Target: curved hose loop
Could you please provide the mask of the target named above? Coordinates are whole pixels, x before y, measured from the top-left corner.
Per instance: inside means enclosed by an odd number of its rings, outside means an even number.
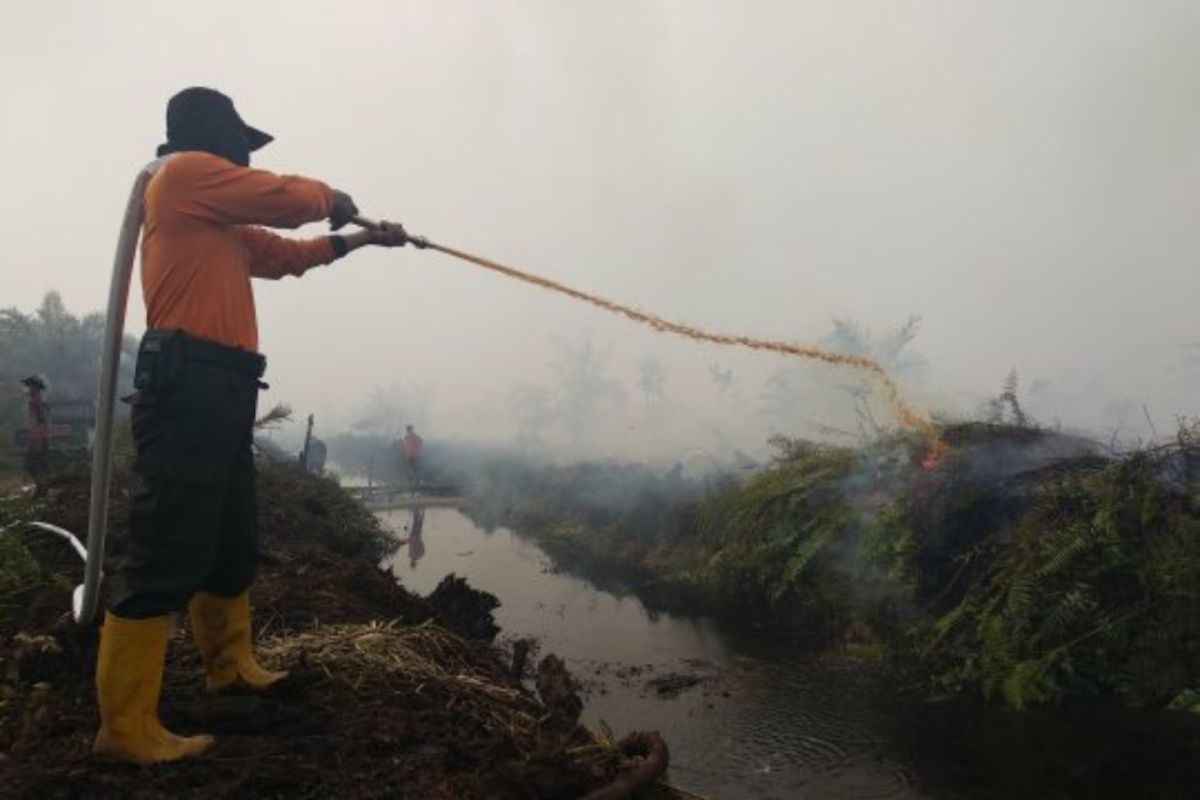
[[[56,525],[39,521],[27,521],[18,520],[5,527],[0,528],[0,534],[12,529],[27,525],[56,535],[64,539],[81,558],[86,562],[87,555],[85,547],[74,534]]]
[[[112,433],[118,368],[131,275],[143,217],[143,198],[147,183],[171,156],[154,160],[141,170],[134,182],[125,209],[113,263],[98,388],[97,413],[92,462],[85,578],[81,595],[77,597],[73,611],[76,623],[87,624],[93,620],[98,606],[106,530],[112,458]]]
[[[631,768],[623,772],[611,782],[585,795],[581,800],[622,800],[631,796],[636,792],[657,780],[665,773],[669,764],[669,752],[665,741],[659,733],[654,731],[632,732],[617,744],[625,756],[642,756],[642,761]]]
[[[0,529],[0,534],[4,533],[9,530],[23,526],[27,526],[54,534],[65,540],[85,563],[85,569],[87,562],[87,550],[74,534],[58,526],[49,523],[38,521],[16,521],[5,527]],[[85,588],[83,584],[75,586],[72,597],[72,604],[73,616],[78,620],[80,616]]]

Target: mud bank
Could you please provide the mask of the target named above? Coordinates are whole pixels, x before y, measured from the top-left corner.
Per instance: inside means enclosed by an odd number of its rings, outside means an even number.
[[[10,797],[577,797],[608,783],[630,764],[613,741],[599,739],[577,723],[578,709],[566,675],[544,681],[556,688],[543,699],[512,676],[511,665],[492,645],[494,598],[449,579],[426,599],[411,594],[375,565],[393,544],[376,520],[330,481],[300,475],[284,464],[260,464],[262,566],[252,596],[263,661],[270,667],[291,669],[292,677],[276,690],[259,697],[210,697],[201,690],[201,662],[183,622],[169,645],[161,715],[168,726],[181,732],[210,731],[218,736],[218,748],[204,760],[144,769],[93,759],[88,750],[97,722],[92,683],[98,629],[73,625],[69,615],[71,587],[82,572],[78,558],[61,542],[35,532],[0,533],[0,786]],[[39,518],[76,531],[86,530],[86,486],[65,481],[39,499],[10,498],[0,502],[0,528],[18,519]],[[118,475],[114,488],[107,572],[112,574],[124,548],[124,524],[132,486],[128,475]],[[554,676],[552,662],[538,672]]]

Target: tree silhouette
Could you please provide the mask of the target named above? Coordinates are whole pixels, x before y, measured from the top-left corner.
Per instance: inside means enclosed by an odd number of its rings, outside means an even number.
[[[24,426],[25,409],[19,379],[32,374],[46,375],[50,386],[47,398],[52,404],[66,400],[93,400],[97,389],[105,321],[104,314],[92,313],[78,317],[67,311],[58,291],[49,291],[34,313],[25,313],[13,307],[0,310],[0,425],[10,429]],[[123,339],[118,383],[124,394],[132,390],[132,369],[136,358],[137,340],[129,335]]]
[[[1019,380],[1017,371],[1014,367],[1003,382],[1000,394],[988,401],[986,414],[988,421],[994,424],[1002,424],[1010,422],[1020,427],[1025,427],[1029,425],[1030,421],[1019,401]]]
[[[759,413],[785,426],[798,425],[804,414],[816,408],[834,408],[841,404],[854,413],[851,418],[865,436],[876,433],[879,427],[870,403],[876,388],[867,377],[836,367],[818,366],[791,366],[774,371],[768,378],[760,397]],[[911,315],[904,324],[875,341],[867,327],[847,318],[833,318],[831,331],[819,341],[823,347],[836,353],[868,357],[877,361],[891,376],[904,376],[919,372],[927,363],[924,357],[909,348],[919,331],[921,319],[918,315]],[[828,389],[834,389],[842,398],[829,398]]]
[[[723,368],[718,364],[712,364],[709,370],[710,378],[717,390],[719,396],[722,398],[733,388],[734,380],[732,368],[727,367]]]
[[[660,359],[651,357],[640,360],[638,364],[640,375],[638,385],[644,396],[647,407],[651,406],[654,401],[662,399],[667,372],[666,367]]]
[[[550,392],[546,387],[529,384],[521,384],[513,387],[509,394],[508,403],[509,409],[516,421],[518,442],[525,445],[539,446],[544,443],[544,434],[557,419],[557,413],[552,401]]]
[[[582,444],[597,425],[601,417],[624,408],[625,393],[621,383],[607,375],[611,350],[598,351],[589,337],[585,336],[577,345],[563,339],[556,340],[558,359],[550,365],[557,378],[554,394],[559,419],[563,424],[569,440],[574,445]]]
[[[409,423],[421,428],[427,423],[430,392],[428,388],[412,382],[396,384],[386,389],[377,387],[372,391],[363,407],[359,409],[352,427],[354,431],[391,437],[398,436]]]

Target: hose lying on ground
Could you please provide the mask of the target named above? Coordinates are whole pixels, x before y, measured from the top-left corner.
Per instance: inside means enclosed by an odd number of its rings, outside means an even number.
[[[666,743],[658,732],[648,731],[631,733],[619,742],[618,746],[626,756],[641,756],[642,760],[634,766],[622,773],[610,783],[585,795],[581,800],[622,800],[659,779],[667,770],[669,763],[669,753]]]

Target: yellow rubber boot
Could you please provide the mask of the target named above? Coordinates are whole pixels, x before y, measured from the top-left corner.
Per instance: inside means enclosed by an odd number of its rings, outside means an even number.
[[[199,756],[214,746],[214,738],[208,735],[186,737],[178,736],[165,729],[158,718],[158,706],[161,689],[166,644],[170,626],[169,616],[139,620],[125,619],[108,613],[102,629],[97,665],[96,682],[102,725],[94,740],[93,753],[140,764],[170,761]]]
[[[198,592],[189,603],[189,614],[196,643],[203,656],[207,669],[206,685],[209,692],[217,692],[230,689],[262,691],[286,677],[288,673],[267,670],[257,663],[252,651],[250,609],[247,591],[230,599],[206,592]]]

